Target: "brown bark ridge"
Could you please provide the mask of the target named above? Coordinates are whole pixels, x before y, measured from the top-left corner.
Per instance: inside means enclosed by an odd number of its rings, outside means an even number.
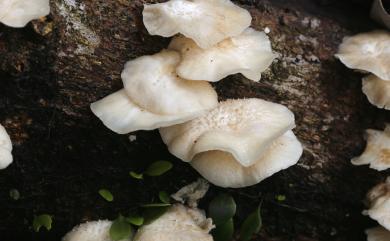
[[[0,171],[0,226],[1,240],[57,240],[75,225],[83,221],[99,218],[115,218],[119,212],[125,214],[135,210],[138,204],[153,201],[160,190],[174,192],[199,176],[191,167],[170,155],[156,131],[135,133],[137,139],[130,143],[128,135],[118,135],[105,128],[89,109],[89,104],[121,88],[120,73],[126,61],[141,55],[156,53],[167,45],[168,39],[148,35],[142,24],[141,12],[143,3],[156,2],[136,0],[94,1],[56,0],[51,3],[51,15],[44,19],[34,21],[25,28],[16,30],[0,25],[0,122],[8,129],[14,144],[14,162],[8,169]],[[304,153],[298,165],[281,172],[255,186],[242,189],[222,189],[212,187],[201,206],[205,207],[211,197],[222,191],[232,193],[238,204],[237,227],[262,199],[263,229],[253,240],[346,241],[364,241],[365,237],[363,230],[377,224],[361,215],[364,195],[371,186],[384,179],[388,172],[377,172],[366,167],[355,167],[350,164],[350,158],[359,154],[364,148],[363,131],[367,128],[383,128],[389,114],[370,105],[361,91],[361,75],[346,68],[333,57],[343,36],[378,28],[369,18],[369,1],[303,0],[241,0],[235,2],[252,12],[254,29],[262,30],[268,26],[273,47],[281,56],[264,75],[260,83],[251,82],[240,75],[234,75],[214,85],[221,99],[257,97],[287,105],[295,114],[297,126],[295,132],[304,145]],[[164,176],[137,181],[128,176],[130,170],[142,170],[153,161],[162,159],[174,161],[174,169]],[[35,233],[31,228],[32,217],[46,212],[54,216],[52,230]],[[113,203],[106,203],[96,192],[103,187],[110,189],[116,198]],[[21,197],[18,201],[11,200],[8,193],[13,187],[20,191]],[[286,196],[286,201],[276,201],[277,194]]]

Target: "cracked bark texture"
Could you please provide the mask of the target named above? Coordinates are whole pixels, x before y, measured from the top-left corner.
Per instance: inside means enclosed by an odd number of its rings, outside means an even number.
[[[130,142],[129,135],[118,135],[108,130],[89,110],[89,104],[121,88],[120,73],[125,62],[136,57],[157,52],[167,46],[169,39],[148,35],[142,23],[142,5],[157,1],[127,0],[108,1],[104,0],[56,0],[51,2],[51,15],[44,19],[34,21],[25,28],[16,30],[0,25],[0,121],[7,129],[13,141],[15,162],[7,169],[0,171],[0,233],[3,240],[58,240],[75,225],[83,221],[101,218],[114,219],[118,213],[126,214],[136,210],[137,205],[153,201],[161,189],[173,193],[186,184],[196,180],[198,174],[189,166],[170,155],[156,131],[134,133],[137,140]],[[304,145],[304,153],[298,164],[269,178],[257,185],[242,189],[221,189],[213,186],[200,206],[206,207],[209,200],[217,193],[230,192],[238,203],[237,226],[262,201],[263,229],[253,240],[276,241],[283,240],[316,241],[362,241],[366,239],[363,230],[377,224],[362,215],[364,195],[370,187],[384,179],[389,172],[377,172],[366,167],[355,167],[350,164],[350,158],[359,154],[364,148],[363,130],[367,128],[383,128],[389,114],[370,105],[361,91],[361,74],[349,70],[333,57],[343,36],[379,28],[368,17],[370,1],[302,0],[240,0],[235,2],[250,11],[253,17],[252,27],[259,30],[269,27],[273,47],[281,56],[264,75],[260,83],[251,82],[240,75],[231,76],[214,85],[221,99],[258,97],[286,105],[296,114],[295,132]],[[154,160],[173,160],[175,168],[164,176],[139,181],[129,178],[129,170],[141,171]],[[31,228],[33,216],[46,213],[54,216],[53,230],[35,233]],[[112,203],[105,202],[96,192],[103,187],[110,189],[116,198]],[[8,194],[13,187],[21,192],[21,200],[13,201]],[[286,195],[286,201],[276,201],[276,195]]]

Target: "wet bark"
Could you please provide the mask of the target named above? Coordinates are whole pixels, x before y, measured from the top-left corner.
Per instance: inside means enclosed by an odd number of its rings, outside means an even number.
[[[134,133],[138,139],[130,143],[128,135],[120,136],[109,131],[89,110],[89,104],[121,88],[120,73],[126,61],[135,57],[156,52],[167,46],[168,39],[150,36],[143,27],[141,15],[143,0],[101,0],[78,2],[65,0],[52,2],[52,12],[49,17],[30,23],[25,29],[12,29],[0,25],[0,122],[8,129],[14,144],[14,163],[7,169],[0,172],[0,232],[5,240],[57,240],[75,225],[83,221],[99,218],[115,218],[118,213],[128,213],[140,204],[153,201],[160,190],[171,192],[196,179],[198,174],[189,166],[170,155],[156,131]],[[213,186],[202,204],[204,208],[211,196],[223,191],[231,193],[238,203],[237,226],[262,199],[263,230],[253,240],[316,240],[365,241],[364,228],[377,225],[361,214],[364,195],[370,187],[384,178],[388,172],[377,172],[364,167],[355,167],[350,164],[350,158],[359,154],[364,148],[363,131],[367,128],[383,128],[389,114],[370,105],[361,91],[361,74],[349,70],[333,57],[342,38],[347,35],[378,28],[368,17],[369,1],[251,0],[235,1],[249,10],[253,17],[253,27],[259,30],[269,27],[273,47],[281,56],[264,75],[259,84],[251,82],[240,75],[231,76],[214,85],[221,99],[257,97],[287,105],[295,114],[297,126],[295,132],[304,145],[305,151],[298,165],[281,172],[253,187],[223,190]],[[154,160],[173,160],[175,169],[164,176],[137,181],[128,177],[129,170],[142,170]],[[33,217],[42,213],[54,214],[53,229],[49,232],[34,233],[30,228]],[[114,192],[115,202],[107,203],[98,196],[97,192],[103,186]],[[12,200],[7,194],[14,187],[22,193],[19,201]],[[286,195],[286,201],[276,201],[275,195]]]

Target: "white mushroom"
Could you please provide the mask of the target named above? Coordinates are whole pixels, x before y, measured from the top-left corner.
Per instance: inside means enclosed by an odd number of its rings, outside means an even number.
[[[206,111],[213,108],[218,104],[217,95],[215,91],[210,84],[204,81],[190,81],[179,78],[175,73],[175,69],[180,59],[179,53],[173,51],[165,51],[151,56],[144,56],[128,62],[125,67],[122,76],[125,88],[103,99],[92,104],[91,109],[95,115],[99,117],[108,128],[118,133],[123,134],[138,130],[149,130],[161,127],[168,126],[184,122],[202,115]]]
[[[388,177],[386,181],[377,185],[372,189],[371,189],[367,195],[367,200],[369,209],[364,211],[363,214],[367,215],[371,218],[375,220],[382,226],[388,230],[390,230],[390,177]]]
[[[339,58],[347,67],[370,72],[384,80],[390,81],[390,32],[386,31],[372,31],[374,32],[363,33],[350,37],[345,38],[339,47],[339,51],[335,56]]]
[[[366,230],[367,237],[367,241],[389,241],[390,239],[390,231],[389,231],[384,228],[380,226],[377,227],[369,229]]]
[[[235,5],[229,0],[171,0],[167,2],[149,5],[144,5],[143,18],[144,23],[150,35],[159,35],[165,37],[170,37],[178,33],[180,33],[187,37],[193,39],[201,48],[208,48],[227,38],[241,34],[244,30],[250,26],[252,19],[248,11]]]
[[[212,237],[209,233],[213,227],[211,219],[206,219],[204,213],[197,209],[187,208],[179,203],[170,207],[168,211],[156,220],[149,224],[141,227],[138,231],[133,241],[213,241]]]
[[[389,110],[390,110],[390,81],[385,81],[374,75],[370,75],[362,79],[362,89],[364,93],[367,97],[370,103],[374,105],[379,108],[383,108]]]
[[[160,129],[160,133],[164,142],[168,147],[171,153],[184,161],[190,162],[205,178],[216,185],[227,187],[241,187],[255,184],[278,171],[296,163],[302,153],[302,147],[290,130],[295,126],[293,113],[284,106],[259,99],[243,99],[241,100],[230,100],[220,103],[218,107],[203,116],[186,123]]]
[[[84,223],[81,224],[75,227],[62,238],[62,241],[113,241],[110,237],[109,232],[112,222],[107,220],[100,220],[96,221],[92,221]],[[129,241],[132,239],[128,238],[130,239],[124,239],[120,241]]]
[[[257,82],[261,77],[261,73],[269,67],[276,56],[272,51],[270,40],[267,35],[263,32],[256,31],[251,28],[247,28],[241,35],[227,39],[208,49],[203,49],[197,46],[194,41],[183,36],[178,36],[173,39],[168,48],[181,52],[182,60],[176,70],[179,76],[186,79],[195,80],[206,80],[211,82],[215,82],[220,80],[231,74],[241,73],[247,78]]]
[[[12,162],[13,161],[13,157],[11,153],[12,149],[12,144],[11,140],[4,127],[0,124],[0,169],[4,169],[9,166]]]
[[[30,21],[47,15],[50,13],[50,9],[49,0],[0,0],[0,22],[11,27],[23,27]]]
[[[375,130],[371,129],[366,130],[366,134],[365,137],[367,141],[366,147],[362,155],[356,157],[351,160],[352,164],[357,165],[364,165],[369,164],[371,168],[376,170],[381,171],[385,170],[390,167],[390,125],[386,125],[386,127],[384,131]]]

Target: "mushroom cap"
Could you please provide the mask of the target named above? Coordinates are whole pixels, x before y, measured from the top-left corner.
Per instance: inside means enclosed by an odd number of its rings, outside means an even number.
[[[132,102],[124,89],[122,89],[98,101],[91,104],[91,110],[103,123],[106,127],[119,134],[124,134],[139,130],[152,130],[161,127],[169,126],[188,121],[197,117],[205,113],[205,110],[200,110],[189,113],[181,113],[174,115],[161,115],[150,112]]]
[[[381,171],[385,170],[390,167],[390,125],[387,123],[385,130],[381,131],[370,129],[366,130],[366,136],[367,142],[366,147],[363,153],[359,156],[352,159],[351,161],[353,165],[364,165],[369,164],[371,168],[376,170]]]
[[[13,157],[11,153],[12,149],[12,144],[11,140],[4,127],[0,124],[0,169],[4,169],[9,166],[12,162],[13,161]]]
[[[384,80],[390,80],[390,32],[386,31],[372,31],[374,32],[363,33],[350,37],[345,37],[339,47],[339,51],[335,56],[341,60],[347,67],[370,72]]]
[[[215,185],[223,187],[239,188],[254,185],[277,172],[287,168],[297,163],[303,151],[302,146],[295,136],[292,131],[288,131],[276,140],[274,142],[267,150],[252,166],[246,167],[242,166],[230,153],[221,151],[210,151],[201,153],[195,156],[190,164],[205,178]]]
[[[180,33],[187,37],[193,39],[201,48],[208,48],[229,37],[236,36],[242,33],[245,29],[249,27],[252,19],[248,11],[235,5],[229,0],[171,0],[167,2],[149,5],[144,5],[143,18],[144,24],[148,31],[152,35],[159,35],[165,37],[170,37],[178,33]]]
[[[389,231],[384,228],[380,226],[377,227],[369,229],[366,230],[367,237],[367,241],[389,241],[390,239],[390,231]]]
[[[253,165],[276,139],[295,126],[293,113],[289,109],[282,105],[266,101],[259,99],[253,98],[251,99],[228,100],[220,103],[217,108],[212,110],[203,116],[185,123],[160,129],[160,133],[164,142],[168,147],[171,153],[184,161],[190,162],[194,156],[202,152],[217,150],[231,153],[240,164],[246,167]]]
[[[138,231],[133,241],[213,241],[212,237],[209,233],[212,227],[211,220],[206,218],[204,214],[200,210],[188,208],[180,204],[176,204],[169,208],[167,212],[150,224],[142,226]]]
[[[385,228],[390,231],[390,177],[388,177],[386,181],[377,185],[372,189],[371,189],[367,195],[367,201],[369,209],[364,211],[363,214],[367,215],[371,218],[375,220]]]
[[[241,73],[246,77],[254,81],[259,81],[261,77],[261,73],[269,67],[276,56],[272,51],[271,43],[268,37],[264,32],[259,32],[249,27],[240,35],[225,40],[207,49],[203,49],[197,46],[194,41],[181,35],[173,38],[168,48],[181,52],[182,60],[176,70],[180,77],[191,80],[206,80],[211,82],[215,82],[220,80],[231,74]]]
[[[383,108],[389,110],[390,110],[390,81],[385,81],[374,75],[370,75],[362,79],[362,88],[363,92],[367,97],[370,103],[374,105],[379,108]]]
[[[62,241],[113,241],[110,237],[109,232],[112,222],[107,220],[100,220],[96,221],[92,221],[84,223],[81,224],[75,227],[62,238]],[[132,239],[128,238],[130,239],[124,239],[120,241],[129,241]]]
[[[47,15],[50,13],[50,9],[49,0],[0,0],[0,22],[11,27],[19,28],[24,26],[30,21]]]
[[[180,114],[197,112],[215,107],[217,104],[217,94],[210,84],[204,81],[190,81],[182,79],[178,77],[175,70],[177,65],[180,61],[180,55],[175,51],[163,51],[151,56],[143,56],[131,61],[127,62],[121,76],[123,81],[125,90],[133,102],[142,108],[156,114]]]

